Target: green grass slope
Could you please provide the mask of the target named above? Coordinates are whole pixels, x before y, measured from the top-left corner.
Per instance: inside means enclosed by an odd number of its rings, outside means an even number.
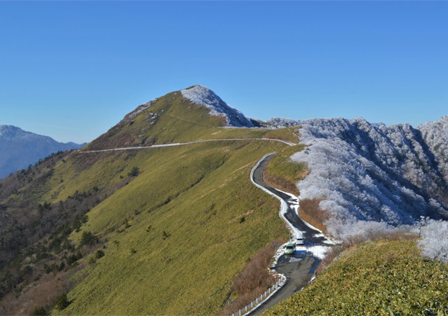
[[[419,255],[415,240],[402,240],[388,241],[384,240],[362,244],[335,262],[307,288],[295,294],[283,302],[265,312],[263,315],[426,315],[446,315],[448,303],[448,264],[426,260]]]
[[[72,304],[60,314],[96,315],[101,314],[130,315],[153,314],[175,315],[184,314],[213,314],[219,311],[228,297],[233,278],[245,266],[247,259],[272,240],[288,234],[278,216],[278,201],[253,186],[249,179],[250,169],[266,153],[280,149],[285,145],[259,142],[230,142],[201,144],[188,147],[168,148],[140,152],[133,158],[133,164],[138,165],[142,171],[137,178],[88,213],[89,220],[79,233],[73,235],[73,240],[77,241],[82,231],[90,231],[109,240],[105,256],[81,272],[83,279],[69,294]],[[164,231],[170,236],[164,239]],[[244,215],[245,221],[239,222]]]
[[[292,129],[273,130],[257,128],[222,128],[225,124],[224,118],[220,116],[211,116],[208,109],[204,106],[195,105],[183,97],[180,91],[176,91],[155,100],[149,107],[141,106],[135,111],[127,115],[122,121],[88,145],[85,149],[103,149],[132,146],[194,141],[201,139],[236,138],[276,138],[294,142],[298,141]]]
[[[252,256],[274,239],[287,237],[287,231],[278,216],[279,205],[277,200],[253,186],[249,178],[250,170],[264,154],[282,151],[287,145],[278,142],[229,140],[176,147],[100,153],[66,153],[57,155],[39,165],[0,181],[0,225],[7,228],[0,232],[0,309],[13,314],[30,314],[39,305],[51,310],[62,287],[67,290],[71,304],[64,310],[54,310],[54,314],[80,315],[213,314],[222,309],[230,294],[233,280]],[[296,142],[296,137],[291,129],[274,130],[238,128],[222,128],[224,122],[221,117],[210,116],[207,109],[182,98],[180,92],[173,92],[158,99],[145,109],[140,108],[85,148],[98,149],[220,138],[275,138]],[[82,232],[92,232],[100,242],[92,246],[79,246]],[[104,248],[105,257],[93,259],[99,246]],[[135,166],[141,173],[136,177],[128,175]]]

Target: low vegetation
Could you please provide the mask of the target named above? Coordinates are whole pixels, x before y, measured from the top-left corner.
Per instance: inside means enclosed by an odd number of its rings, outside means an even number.
[[[327,232],[327,228],[325,224],[328,221],[329,217],[328,213],[320,208],[318,204],[322,201],[318,199],[302,199],[300,202],[299,215],[303,220],[322,231],[325,235]]]
[[[337,260],[316,279],[311,285],[264,313],[263,315],[349,315],[355,314],[364,315],[443,315],[448,313],[448,298],[446,294],[448,290],[448,265],[440,262],[427,260],[421,256],[415,239],[398,239],[396,240],[379,240],[367,242],[351,248],[344,256]]]
[[[267,272],[275,252],[275,243],[281,244],[287,240],[283,240],[277,240],[270,243],[253,256],[248,263],[235,279],[233,283],[231,294],[225,307],[218,315],[230,315],[236,312],[253,301],[263,293],[268,288],[274,284],[276,281],[272,273]]]

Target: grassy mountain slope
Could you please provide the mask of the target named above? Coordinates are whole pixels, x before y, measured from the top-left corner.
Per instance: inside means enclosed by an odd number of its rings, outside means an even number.
[[[231,283],[237,272],[245,266],[246,260],[270,241],[288,234],[278,216],[278,202],[252,185],[249,180],[250,169],[262,155],[282,146],[257,142],[247,143],[230,142],[222,144],[204,144],[187,147],[163,149],[156,154],[138,153],[134,160],[143,171],[136,179],[88,213],[89,220],[79,233],[72,235],[73,240],[77,242],[82,231],[89,231],[108,238],[106,255],[80,273],[88,275],[68,296],[74,302],[61,314],[212,314],[218,312],[229,295]],[[170,236],[164,239],[164,231]]]
[[[184,142],[202,139],[235,138],[235,137],[248,138],[255,137],[278,138],[294,142],[298,140],[291,129],[276,130],[240,128],[221,128],[226,125],[224,118],[220,116],[211,116],[208,109],[204,106],[195,105],[190,101],[182,97],[181,93],[176,91],[141,106],[129,114],[119,123],[86,147],[88,149],[102,149],[131,146],[159,144],[177,142]]]
[[[278,201],[253,186],[249,178],[250,169],[266,153],[282,150],[286,145],[278,142],[254,141],[225,141],[177,147],[88,154],[75,152],[57,155],[34,167],[0,181],[0,226],[8,228],[0,234],[2,259],[0,263],[0,312],[29,315],[35,307],[43,305],[47,310],[52,308],[57,292],[66,289],[71,303],[65,310],[56,312],[64,314],[211,314],[220,310],[230,294],[233,279],[246,264],[248,259],[271,241],[288,234],[278,216]],[[191,104],[176,92],[158,99],[150,107],[131,115],[89,145],[89,149],[218,138],[270,137],[294,141],[295,137],[291,130],[277,130],[222,128],[222,118],[208,115],[208,108]],[[96,235],[91,245],[79,245],[82,232],[90,232]],[[104,248],[105,256],[94,260],[98,247]],[[137,177],[129,175],[134,167],[141,169]],[[81,270],[72,278],[75,270]]]
[[[365,315],[434,315],[447,313],[448,299],[446,295],[448,288],[448,265],[438,262],[423,259],[419,254],[415,240],[397,240],[389,241],[381,240],[362,244],[335,262],[307,288],[267,311],[262,315],[350,315],[354,314]]]

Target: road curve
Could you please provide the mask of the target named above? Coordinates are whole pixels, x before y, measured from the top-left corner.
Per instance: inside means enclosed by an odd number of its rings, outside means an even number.
[[[321,232],[313,228],[299,217],[296,211],[296,209],[299,204],[299,200],[297,197],[274,188],[264,182],[263,177],[263,173],[270,160],[274,157],[275,153],[271,153],[263,157],[254,168],[251,177],[253,183],[268,193],[276,197],[286,205],[287,209],[284,216],[286,219],[289,225],[301,231],[306,244],[311,245],[324,245],[327,240]]]
[[[234,141],[268,141],[279,142],[291,146],[297,145],[297,144],[290,142],[278,139],[262,138],[230,138],[226,139],[215,139],[199,140],[188,142],[169,143],[165,144],[159,144],[148,146],[142,146],[126,147],[106,149],[96,150],[84,150],[80,149],[75,152],[86,154],[89,153],[97,153],[117,151],[136,150],[170,147],[190,145],[194,144],[210,142]]]
[[[314,274],[314,272],[321,260],[309,252],[297,252],[294,256],[281,255],[275,268],[277,272],[286,276],[287,281],[283,287],[269,299],[256,309],[249,313],[250,316],[259,315],[266,310],[300,290],[308,284]],[[280,213],[283,218],[292,229],[300,230],[303,234],[304,242],[307,247],[318,246],[328,246],[328,241],[321,232],[311,227],[300,218],[296,212],[299,202],[298,198],[274,188],[265,183],[263,179],[263,173],[268,163],[276,153],[272,153],[265,156],[256,164],[251,173],[251,181],[258,187],[262,189],[266,192],[278,198],[282,204]]]

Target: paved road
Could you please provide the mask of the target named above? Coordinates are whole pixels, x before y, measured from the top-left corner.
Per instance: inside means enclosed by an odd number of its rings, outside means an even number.
[[[295,210],[295,206],[299,205],[299,200],[297,198],[293,198],[289,195],[270,186],[264,182],[263,177],[263,173],[267,165],[272,158],[276,154],[271,154],[266,156],[260,161],[258,165],[255,169],[252,176],[252,180],[258,185],[269,191],[287,204],[288,209],[285,215],[286,219],[295,227],[301,231],[302,231],[306,246],[307,245],[324,245],[325,238],[320,231],[314,229],[307,225],[297,214]]]
[[[250,314],[252,316],[259,315],[266,310],[292,295],[295,292],[300,290],[308,284],[312,277],[320,261],[317,257],[314,257],[310,252],[296,252],[294,256],[282,255],[279,259],[275,268],[277,272],[284,274],[287,278],[286,284],[274,295],[266,302]],[[271,154],[264,157],[253,170],[252,175],[252,180],[255,184],[264,188],[287,204],[287,210],[285,216],[286,220],[293,226],[303,232],[304,241],[306,246],[325,245],[326,238],[318,231],[308,226],[297,214],[295,209],[299,203],[298,198],[293,198],[289,195],[270,186],[263,181],[263,173],[267,165],[275,154]]]
[[[265,311],[287,298],[296,292],[307,286],[313,275],[315,270],[320,262],[320,260],[309,255],[307,255],[300,260],[294,257],[290,257],[282,256],[279,261],[276,267],[276,271],[286,276],[287,280],[284,286],[273,296],[266,302],[250,314],[250,316],[260,315]]]
[[[126,147],[106,149],[96,150],[77,150],[78,153],[96,153],[117,151],[136,150],[170,147],[190,145],[194,144],[210,142],[234,141],[268,141],[279,142],[291,146],[297,145],[297,144],[278,139],[262,138],[230,138],[228,139],[215,139],[199,140],[188,142],[183,142],[163,144],[159,144],[148,146],[142,146]]]

